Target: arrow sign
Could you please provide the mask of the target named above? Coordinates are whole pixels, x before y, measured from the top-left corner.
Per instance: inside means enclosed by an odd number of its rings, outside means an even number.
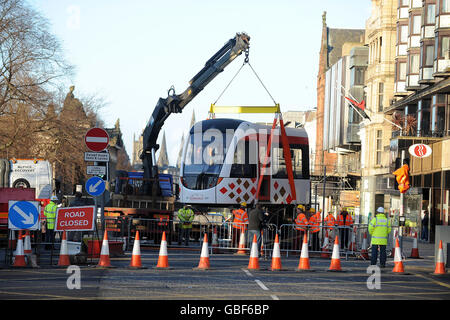
[[[92,128],[86,133],[85,138],[85,143],[86,145],[91,151],[98,152],[105,150],[108,146],[109,142],[109,136],[107,132],[103,129],[101,128]]]
[[[9,201],[8,222],[8,228],[12,230],[37,230],[39,225],[38,223],[39,217],[39,203],[36,201]]]
[[[101,195],[104,191],[106,186],[104,181],[101,178],[97,177],[93,176],[95,177],[91,177],[87,182],[86,181],[85,188],[90,195],[93,196],[97,196]]]

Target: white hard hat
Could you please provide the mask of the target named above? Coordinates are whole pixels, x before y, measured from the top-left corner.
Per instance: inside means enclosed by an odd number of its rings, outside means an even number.
[[[51,196],[50,200],[53,201],[58,201],[58,200],[57,196],[53,195],[54,196]]]
[[[384,208],[382,207],[378,207],[377,212],[378,213],[384,213]]]

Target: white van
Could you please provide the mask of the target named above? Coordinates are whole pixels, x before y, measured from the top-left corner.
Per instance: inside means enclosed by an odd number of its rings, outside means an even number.
[[[36,199],[48,199],[51,197],[53,189],[52,178],[52,169],[51,165],[48,161],[40,159],[20,159],[16,160],[10,160],[10,166],[9,183],[10,187],[17,188],[23,187],[24,188],[35,188],[36,192]]]

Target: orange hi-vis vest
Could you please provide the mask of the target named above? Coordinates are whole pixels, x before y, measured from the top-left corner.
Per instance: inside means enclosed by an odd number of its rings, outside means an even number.
[[[353,220],[350,214],[347,214],[347,216],[345,222],[345,226],[349,226],[353,225]],[[344,226],[344,218],[342,214],[340,214],[337,219],[337,224],[340,226]]]
[[[320,231],[321,217],[320,213],[318,211],[317,213],[311,216],[309,220],[309,224],[311,227],[310,229],[311,233],[315,233]]]
[[[241,209],[236,209],[238,210],[233,210],[234,219],[233,222],[233,227],[237,229],[240,229],[244,231],[247,229],[248,221],[248,217],[247,212]]]
[[[329,228],[327,229],[330,229],[334,227],[336,223],[334,216],[332,214],[328,214],[326,218],[324,220],[324,224],[328,226]]]
[[[301,214],[298,214],[295,220],[295,225],[296,223],[295,229],[297,230],[306,231],[307,228],[309,224],[305,214],[303,213],[299,213]]]

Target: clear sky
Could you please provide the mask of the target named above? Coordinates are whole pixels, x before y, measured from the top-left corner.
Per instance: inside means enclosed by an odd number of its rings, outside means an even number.
[[[79,92],[85,95],[94,93],[104,98],[108,104],[99,114],[108,127],[113,127],[115,122],[119,119],[127,151],[131,159],[133,135],[139,136],[153,111],[159,97],[167,98],[167,91],[173,84],[177,93],[183,92],[194,75],[201,70],[207,60],[238,32],[246,32],[250,37],[250,62],[275,100],[281,107],[282,111],[309,110],[316,107],[316,87],[323,11],[327,11],[327,23],[330,28],[364,29],[371,10],[371,0],[230,0],[226,1],[204,0],[93,0],[30,0],[28,1],[50,21],[53,33],[61,40],[67,60],[77,68],[71,84],[75,85],[75,96]],[[188,129],[193,110],[197,121],[206,118],[211,104],[216,100],[245,60],[242,54],[219,75],[179,114],[172,114],[163,128],[166,134],[170,163],[175,164],[179,148],[181,137]],[[246,65],[216,105],[273,105],[272,101],[250,69]],[[273,121],[273,114],[261,115],[217,115],[217,117],[231,117],[254,121]]]

